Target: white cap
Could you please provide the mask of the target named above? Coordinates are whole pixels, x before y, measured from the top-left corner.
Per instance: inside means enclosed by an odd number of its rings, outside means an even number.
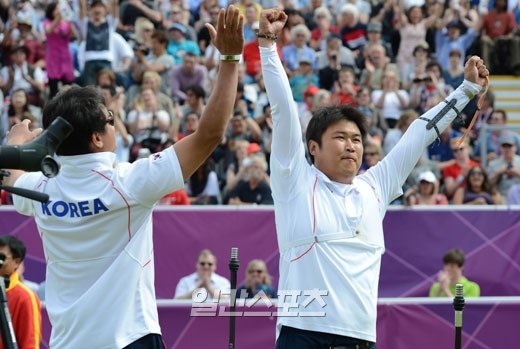
[[[435,175],[432,171],[424,171],[426,172],[422,172],[418,177],[418,182],[423,181],[425,181],[431,183],[436,183],[437,179]]]

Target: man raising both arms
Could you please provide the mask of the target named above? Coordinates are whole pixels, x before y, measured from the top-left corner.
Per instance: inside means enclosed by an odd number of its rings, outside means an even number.
[[[401,194],[403,184],[424,150],[456,116],[455,110],[461,110],[478,93],[486,82],[489,72],[479,57],[472,57],[465,66],[465,82],[442,102],[414,121],[400,141],[384,159],[361,175],[356,176],[362,162],[363,144],[367,131],[364,114],[346,105],[326,107],[316,111],[308,126],[306,135],[307,143],[313,166],[306,161],[300,126],[287,77],[276,51],[275,38],[281,31],[288,16],[279,8],[262,11],[258,33],[264,81],[272,110],[273,125],[271,164],[271,184],[275,207],[275,218],[280,254],[280,290],[295,290],[304,293],[316,289],[324,290],[329,293],[323,297],[325,309],[317,300],[292,311],[326,313],[325,317],[295,316],[279,316],[277,326],[277,349],[344,348],[375,348],[378,286],[381,259],[384,249],[382,222],[389,203]]]
[[[54,178],[48,179],[40,173],[25,173],[13,169],[5,184],[40,191],[49,195],[50,202],[42,204],[14,195],[14,206],[21,214],[34,215],[42,240],[47,263],[46,278],[46,304],[52,326],[50,348],[108,348],[153,349],[164,348],[158,318],[154,287],[154,261],[152,231],[152,211],[157,201],[167,194],[184,187],[184,183],[204,161],[221,141],[235,102],[236,89],[230,87],[238,84],[238,63],[243,46],[243,19],[236,7],[230,6],[227,10],[221,9],[216,28],[206,23],[214,45],[222,54],[217,82],[200,121],[198,130],[163,151],[132,163],[119,163],[114,166],[115,134],[113,114],[104,106],[102,96],[96,88],[72,88],[59,94],[46,105],[42,114],[45,129],[60,115],[73,125],[73,132],[57,150],[61,163],[60,173]],[[25,144],[42,130],[29,132],[28,121],[14,126],[8,137],[7,145]]]

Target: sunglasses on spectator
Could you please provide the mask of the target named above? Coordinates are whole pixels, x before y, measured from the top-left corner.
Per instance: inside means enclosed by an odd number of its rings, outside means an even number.
[[[199,265],[205,267],[203,266],[207,266],[206,265],[211,267],[212,265],[213,267],[213,263],[209,262],[199,262]]]
[[[469,175],[472,176],[484,176],[484,172],[480,171],[473,171],[472,173],[471,171]]]
[[[263,270],[249,270],[248,273],[251,274],[256,273],[260,274],[263,273]]]
[[[365,152],[365,155],[368,156],[375,156],[380,154],[377,152]]]
[[[464,150],[464,147],[459,147],[461,148],[453,148],[451,149],[453,153],[456,153],[460,151]]]

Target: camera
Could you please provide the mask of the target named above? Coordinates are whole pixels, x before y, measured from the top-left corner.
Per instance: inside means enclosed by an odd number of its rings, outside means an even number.
[[[150,49],[148,48],[143,44],[139,42],[134,39],[135,40],[129,40],[129,43],[133,50],[134,51],[138,51],[143,53],[144,55],[148,55],[150,51]]]
[[[336,60],[337,59],[337,55],[336,54],[332,54],[330,57],[330,60]]]
[[[508,170],[513,168],[513,165],[510,161],[507,165],[507,168]]]
[[[427,77],[423,78],[417,78],[413,79],[413,83],[432,82],[430,81],[432,81],[431,77]]]

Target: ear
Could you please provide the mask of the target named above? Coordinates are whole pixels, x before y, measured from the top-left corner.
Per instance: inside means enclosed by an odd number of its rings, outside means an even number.
[[[313,140],[310,140],[308,143],[308,145],[309,153],[314,156],[315,156],[317,151],[319,150],[319,146],[317,142]]]
[[[97,132],[93,132],[91,136],[91,145],[94,151],[99,150],[103,148],[103,138],[101,137],[101,133]]]

